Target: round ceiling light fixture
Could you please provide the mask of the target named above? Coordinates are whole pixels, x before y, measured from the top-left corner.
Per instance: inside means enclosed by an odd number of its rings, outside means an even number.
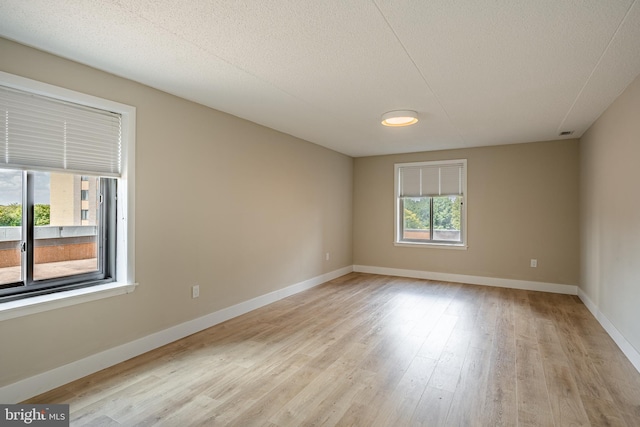
[[[393,127],[408,126],[417,123],[418,121],[417,113],[415,111],[407,110],[395,110],[386,113],[382,115],[382,125],[387,126]]]

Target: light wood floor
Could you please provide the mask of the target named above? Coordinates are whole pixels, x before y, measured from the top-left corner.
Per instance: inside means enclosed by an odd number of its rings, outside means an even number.
[[[334,425],[357,426],[640,426],[640,376],[577,297],[534,292],[353,273],[316,288],[288,298],[37,397],[29,403],[71,403],[72,425],[175,426],[205,425],[272,426]]]

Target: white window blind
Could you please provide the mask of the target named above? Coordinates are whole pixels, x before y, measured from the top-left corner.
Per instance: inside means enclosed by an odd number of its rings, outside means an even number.
[[[3,86],[0,86],[0,114],[2,114],[0,128],[0,167],[21,169],[44,170],[60,170],[91,175],[97,175],[117,177],[121,175],[121,115],[115,113],[43,96]]]
[[[436,165],[412,166],[399,167],[399,197],[419,197],[436,196],[463,195],[464,169],[464,162],[453,161],[450,163],[443,163]]]

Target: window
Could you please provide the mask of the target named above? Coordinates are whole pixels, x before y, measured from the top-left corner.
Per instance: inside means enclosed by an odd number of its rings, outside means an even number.
[[[133,284],[133,228],[128,220],[132,205],[135,108],[0,72],[0,188],[0,302],[107,283]]]
[[[396,244],[465,247],[466,241],[466,159],[458,160],[395,164],[395,198]]]
[[[65,196],[81,178],[77,175],[36,171],[20,171],[0,169],[0,183],[11,182],[14,187],[11,191],[0,191],[0,225],[3,232],[0,238],[5,247],[0,250],[0,295],[11,295],[73,283],[112,280],[114,271],[113,240],[111,230],[115,230],[114,199],[115,179],[94,177],[94,185],[98,188],[103,200],[92,207],[93,224],[89,220],[89,210],[82,210],[81,219],[75,216],[77,200]],[[16,202],[16,193],[23,196]]]

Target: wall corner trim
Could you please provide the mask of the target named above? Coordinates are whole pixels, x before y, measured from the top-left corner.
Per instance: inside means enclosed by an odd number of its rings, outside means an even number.
[[[17,403],[127,360],[233,318],[300,292],[304,291],[347,274],[353,271],[352,266],[344,267],[283,288],[254,298],[172,327],[70,363],[5,386],[0,387],[0,403]]]
[[[607,317],[601,312],[599,308],[580,287],[578,290],[578,296],[596,319],[621,350],[638,372],[640,372],[640,352],[624,337]]]
[[[487,277],[445,273],[416,270],[410,270],[371,266],[353,265],[353,271],[366,273],[423,279],[478,285],[547,292],[573,295],[577,295],[578,287],[574,285],[559,284],[551,283]]]

